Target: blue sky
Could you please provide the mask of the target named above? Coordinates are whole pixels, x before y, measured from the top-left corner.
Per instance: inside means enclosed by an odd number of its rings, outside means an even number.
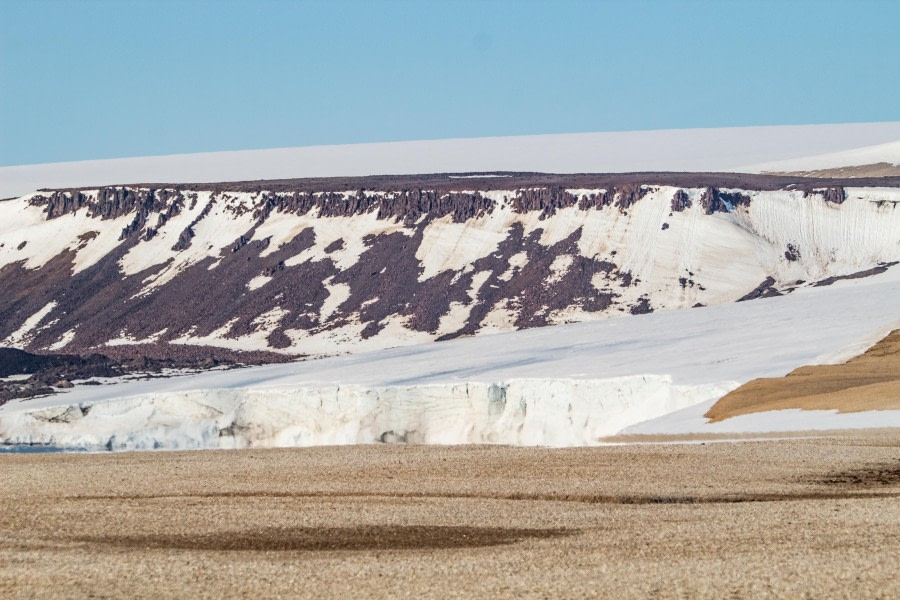
[[[750,2],[529,2],[525,1],[315,2],[185,2],[0,0],[0,165],[189,152],[416,139],[640,129],[900,120],[900,1]]]

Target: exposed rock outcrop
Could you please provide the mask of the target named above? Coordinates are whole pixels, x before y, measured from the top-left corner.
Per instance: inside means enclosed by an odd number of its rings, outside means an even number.
[[[680,189],[675,192],[671,202],[671,208],[672,212],[682,212],[692,206],[692,202],[687,193],[682,189]]]
[[[846,198],[846,193],[843,187],[827,187],[822,193],[825,200],[834,204],[842,204]]]
[[[751,201],[749,196],[736,192],[725,192],[713,187],[708,187],[703,193],[701,197],[700,204],[706,214],[709,215],[719,212],[720,213],[729,212],[739,206],[749,206]]]

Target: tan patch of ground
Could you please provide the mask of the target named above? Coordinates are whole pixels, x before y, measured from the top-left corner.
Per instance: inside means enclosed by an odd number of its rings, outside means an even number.
[[[892,428],[873,428],[869,429],[839,429],[773,432],[740,432],[718,433],[712,432],[657,434],[620,434],[600,438],[600,442],[616,444],[650,444],[683,443],[749,441],[799,439],[830,437],[858,437],[880,436],[894,432]]]
[[[782,378],[768,378],[753,380],[739,387],[716,402],[704,416],[714,422],[740,415],[781,409],[835,410],[842,412],[854,412],[870,410],[900,410],[900,330],[895,330],[867,351],[843,364],[800,367]]]
[[[758,442],[557,449],[497,447],[357,446],[300,449],[71,455],[0,455],[0,585],[4,598],[57,597],[289,597],[446,598],[451,597],[684,598],[761,597],[900,597],[900,430],[859,437]]]
[[[900,175],[900,165],[895,165],[885,162],[864,165],[805,171],[783,172],[774,172],[768,174],[809,177],[834,178],[884,177]]]

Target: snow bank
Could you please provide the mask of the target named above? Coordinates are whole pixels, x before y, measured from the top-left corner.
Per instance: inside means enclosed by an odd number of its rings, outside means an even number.
[[[896,165],[900,164],[900,141],[886,143],[806,157],[780,161],[775,161],[749,166],[745,169],[749,172],[780,172],[809,171],[885,163]]]
[[[845,430],[857,429],[900,428],[900,410],[887,410],[840,413],[836,410],[813,410],[791,409],[767,411],[737,416],[710,424],[704,415],[717,400],[708,400],[686,408],[628,427],[621,431],[620,435],[688,435],[703,434],[716,435],[727,434],[782,433],[802,431]]]

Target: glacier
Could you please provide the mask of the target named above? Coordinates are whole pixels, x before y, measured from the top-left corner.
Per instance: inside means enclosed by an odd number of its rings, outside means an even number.
[[[0,408],[0,443],[41,445],[92,450],[180,449],[294,446],[385,442],[447,444],[484,443],[560,446],[603,444],[604,437],[625,431],[661,433],[674,426],[681,433],[710,431],[696,411],[745,381],[758,377],[780,376],[801,365],[839,362],[857,354],[900,325],[900,270],[895,268],[868,279],[839,281],[825,288],[801,290],[791,295],[733,304],[534,329],[292,363],[97,386],[81,386],[53,397],[9,402]],[[830,415],[826,428],[900,427],[900,411],[877,411],[869,414]],[[741,431],[782,431],[780,411],[743,418]],[[816,423],[790,418],[805,429],[823,428]],[[642,423],[662,426],[640,428]]]
[[[588,445],[635,422],[651,419],[726,393],[732,385],[675,386],[667,376],[634,376],[599,380],[547,379],[512,379],[496,383],[475,382],[379,387],[353,385],[303,386],[292,389],[218,389],[150,394],[107,401],[58,406],[15,413],[7,422],[3,443],[14,445],[43,445],[94,450],[196,449],[262,447],[286,447],[384,442],[435,444],[501,444],[559,446]]]

